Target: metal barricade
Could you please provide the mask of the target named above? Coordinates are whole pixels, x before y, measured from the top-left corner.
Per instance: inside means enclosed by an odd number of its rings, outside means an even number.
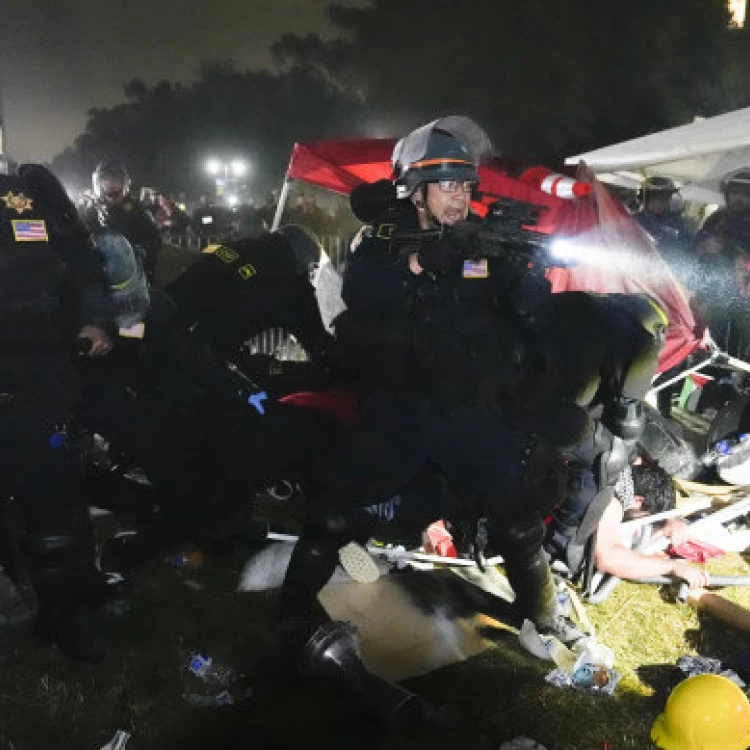
[[[300,362],[308,360],[306,352],[293,335],[281,328],[275,328],[264,331],[246,342],[244,346],[250,354],[262,354],[272,356],[282,361],[291,361]]]

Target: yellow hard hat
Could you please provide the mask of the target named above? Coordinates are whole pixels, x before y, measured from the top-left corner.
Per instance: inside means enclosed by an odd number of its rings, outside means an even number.
[[[663,750],[746,750],[750,744],[750,702],[741,689],[729,679],[718,675],[705,674],[691,677],[680,683],[672,692],[667,701],[664,712],[658,716],[651,729],[651,739]]]

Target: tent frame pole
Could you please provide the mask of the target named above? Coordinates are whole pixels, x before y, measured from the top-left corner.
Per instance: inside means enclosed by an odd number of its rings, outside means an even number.
[[[274,232],[278,230],[285,207],[288,198],[291,180],[292,179],[287,176],[286,175],[282,188],[277,205],[276,210],[270,231]]]

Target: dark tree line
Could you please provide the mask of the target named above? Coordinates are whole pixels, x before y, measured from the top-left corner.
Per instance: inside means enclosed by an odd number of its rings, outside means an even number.
[[[326,43],[316,36],[285,36],[274,45],[279,58],[313,67],[350,90],[363,92],[370,107],[415,124],[444,111],[471,113],[492,132],[499,150],[515,155],[558,157],[689,121],[696,115],[708,115],[750,103],[750,90],[743,33],[730,30],[726,0],[576,0],[572,2],[545,0],[475,0],[468,4],[445,0],[376,0],[364,10],[333,5],[328,11],[330,18],[349,38]]]
[[[169,188],[199,184],[198,156],[219,149],[249,155],[261,181],[279,183],[293,141],[331,136],[397,134],[444,113],[470,114],[489,130],[498,149],[510,156],[554,160],[575,153],[750,104],[750,34],[730,28],[726,0],[630,0],[610,3],[599,0],[474,0],[470,4],[446,0],[374,0],[366,9],[330,5],[327,15],[343,35],[328,42],[317,36],[282,36],[273,47],[278,61],[285,67],[282,73],[237,71],[230,63],[206,63],[191,86],[164,82],[150,88],[136,80],[125,86],[126,102],[113,108],[91,111],[87,131],[53,164],[60,172],[86,174],[104,152],[122,157],[140,181]]]
[[[362,128],[363,108],[359,98],[330,86],[316,73],[295,65],[280,73],[239,71],[228,61],[214,61],[202,65],[195,81],[189,85],[163,81],[150,88],[137,78],[124,87],[125,101],[111,108],[91,110],[85,133],[53,161],[53,169],[65,180],[80,186],[87,184],[98,161],[105,156],[121,160],[128,168],[135,182],[169,191],[210,192],[210,182],[202,167],[206,159],[244,157],[251,165],[250,182],[264,189],[279,185],[295,141],[344,135]]]

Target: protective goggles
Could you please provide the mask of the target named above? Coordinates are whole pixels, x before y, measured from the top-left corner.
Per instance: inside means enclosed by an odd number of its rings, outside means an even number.
[[[478,183],[474,181],[441,180],[436,183],[440,191],[444,193],[450,193],[461,192],[469,194],[476,188]]]

